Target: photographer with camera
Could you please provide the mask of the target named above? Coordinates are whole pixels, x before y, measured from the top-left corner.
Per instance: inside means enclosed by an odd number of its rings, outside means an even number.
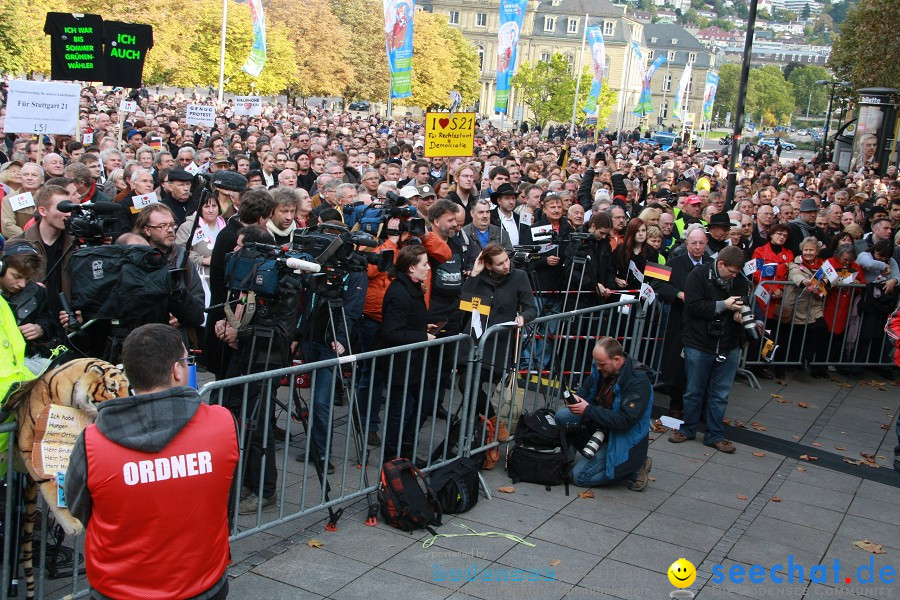
[[[722,249],[714,262],[697,266],[687,275],[684,286],[683,334],[685,369],[687,381],[684,397],[684,422],[679,430],[671,433],[669,442],[680,443],[694,439],[704,400],[707,402],[705,444],[724,453],[733,453],[736,447],[724,437],[722,420],[724,416],[740,358],[740,349],[748,323],[742,320],[742,309],[746,308],[751,326],[755,327],[748,301],[750,286],[742,274],[746,256],[740,248],[729,246]]]
[[[572,469],[572,479],[576,485],[589,487],[606,485],[621,481],[628,481],[630,490],[639,492],[646,488],[652,461],[648,458],[650,414],[653,403],[653,391],[646,366],[635,364],[631,357],[626,355],[620,343],[610,336],[598,340],[593,349],[593,363],[590,376],[584,380],[577,393],[567,399],[567,405],[556,412],[556,420],[561,425],[565,425],[570,445],[582,449]]]
[[[32,243],[40,255],[42,265],[34,273],[32,280],[44,284],[51,313],[58,314],[62,308],[58,297],[60,292],[69,293],[70,285],[68,266],[76,240],[65,231],[66,214],[58,209],[60,204],[69,200],[69,191],[63,187],[52,185],[46,185],[37,192],[35,203],[40,219],[38,223],[11,239],[10,242],[21,240]]]

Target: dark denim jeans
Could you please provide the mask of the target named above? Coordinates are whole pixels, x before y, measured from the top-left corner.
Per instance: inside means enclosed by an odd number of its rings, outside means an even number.
[[[369,432],[378,432],[381,421],[379,414],[384,400],[384,387],[385,381],[384,374],[371,359],[360,365],[357,392],[357,400],[363,422],[368,420]],[[359,352],[376,351],[381,330],[381,323],[364,316],[359,322],[356,330],[359,338]],[[371,403],[369,400],[371,392]]]
[[[684,395],[684,422],[680,429],[681,433],[690,438],[695,436],[702,406],[705,398],[707,402],[705,445],[711,445],[724,439],[723,420],[739,362],[740,347],[721,354],[725,357],[724,362],[716,362],[716,354],[685,347],[684,354],[687,383]]]
[[[330,428],[334,394],[334,371],[337,367],[317,369],[313,373],[313,386],[310,419],[310,434],[317,453],[323,463],[327,463],[326,447]],[[336,358],[335,353],[326,345],[316,342],[305,342],[303,346],[303,353],[304,361],[309,363]]]
[[[608,444],[604,443],[600,447],[593,459],[588,459],[579,452],[576,453],[576,460],[572,470],[572,482],[577,485],[585,487],[595,487],[610,484],[616,480],[606,478],[606,457]],[[561,425],[581,423],[582,417],[574,414],[567,408],[563,407],[555,413],[556,422]]]

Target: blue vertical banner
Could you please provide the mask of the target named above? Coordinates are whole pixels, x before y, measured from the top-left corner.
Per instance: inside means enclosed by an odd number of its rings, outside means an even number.
[[[264,12],[261,0],[250,0],[249,4],[251,11],[251,15],[254,37],[249,56],[242,68],[243,71],[254,77],[259,77],[263,69],[267,58],[266,37],[266,32]]]
[[[598,107],[597,105],[605,74],[606,63],[605,46],[601,27],[597,26],[589,26],[586,31],[586,40],[591,53],[593,70],[593,82],[583,111],[588,115],[596,115]]]
[[[719,76],[711,72],[707,74],[706,84],[704,92],[703,113],[703,117],[707,123],[712,120],[712,111],[716,94],[719,81]]]
[[[413,33],[415,0],[383,0],[385,25],[386,48],[391,81],[390,90],[390,99],[411,97],[411,84],[413,48]]]
[[[516,61],[517,47],[526,10],[528,0],[500,0],[500,15],[498,37],[497,73],[496,78],[495,111],[506,114],[509,100],[510,81]]]

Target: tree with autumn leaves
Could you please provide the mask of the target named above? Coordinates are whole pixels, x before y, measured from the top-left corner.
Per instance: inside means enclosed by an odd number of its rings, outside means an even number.
[[[291,97],[334,95],[352,99],[386,101],[389,82],[382,21],[383,4],[380,0],[265,0],[267,60],[260,77],[254,79],[241,70],[252,44],[253,32],[248,3],[228,0],[227,38],[225,64],[225,91],[242,94],[252,90],[264,96],[285,93]],[[127,0],[33,0],[29,3],[0,1],[0,72],[16,75],[48,74],[50,65],[49,38],[43,34],[44,16],[49,11],[98,13],[105,19],[144,23],[153,26],[154,46],[145,60],[144,77],[145,83],[186,87],[218,87],[222,0],[160,0],[150,3]],[[449,27],[445,16],[417,11],[414,25],[413,97],[401,103],[426,108],[449,106],[449,90],[460,91],[465,107],[478,99],[480,70],[476,51],[457,29]]]

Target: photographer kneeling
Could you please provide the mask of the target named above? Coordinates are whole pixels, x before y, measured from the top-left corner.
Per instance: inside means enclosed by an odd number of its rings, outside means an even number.
[[[568,400],[569,405],[556,412],[556,420],[561,425],[566,425],[571,445],[584,450],[577,458],[572,471],[572,481],[581,486],[601,486],[628,479],[631,491],[642,491],[646,486],[652,461],[647,457],[650,412],[653,402],[653,392],[646,368],[635,364],[615,339],[605,336],[596,343],[592,355],[594,363],[590,377],[584,380],[577,394]],[[590,435],[590,447],[585,447],[584,437]],[[585,454],[594,454],[590,459]]]

